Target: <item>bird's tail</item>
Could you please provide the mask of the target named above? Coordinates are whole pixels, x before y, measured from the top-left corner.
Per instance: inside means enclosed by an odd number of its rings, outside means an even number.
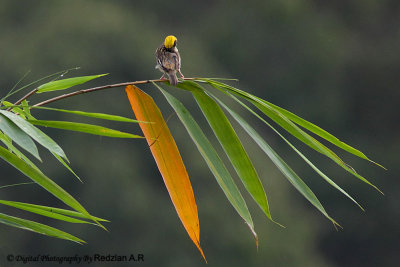
[[[178,82],[178,81],[175,71],[170,71],[169,73],[168,71],[169,80],[171,85],[176,86]]]

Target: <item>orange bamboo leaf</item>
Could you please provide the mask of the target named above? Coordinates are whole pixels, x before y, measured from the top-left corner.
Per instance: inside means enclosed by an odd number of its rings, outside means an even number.
[[[125,89],[137,120],[151,123],[139,123],[145,137],[148,143],[168,191],[179,217],[185,228],[189,236],[197,247],[204,259],[206,260],[205,256],[200,246],[199,235],[199,224],[197,208],[190,180],[175,142],[163,117],[159,109],[151,97],[135,86],[129,85]]]

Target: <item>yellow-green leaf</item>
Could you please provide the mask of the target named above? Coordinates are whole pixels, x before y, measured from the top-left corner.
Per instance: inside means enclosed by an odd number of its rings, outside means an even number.
[[[61,90],[67,89],[73,86],[85,83],[93,79],[101,77],[106,75],[108,74],[101,74],[99,75],[85,76],[69,78],[60,80],[52,81],[44,84],[38,87],[38,91],[36,92],[40,93],[52,91]]]
[[[47,148],[50,151],[62,157],[67,160],[68,160],[64,152],[60,146],[53,140],[37,128],[27,121],[19,116],[11,112],[3,110],[0,110],[0,113],[5,116],[18,126],[18,127],[26,133],[33,139],[43,146]]]
[[[178,84],[178,87],[191,91],[203,113],[226,153],[246,189],[251,195],[268,218],[279,225],[279,223],[275,222],[272,218],[270,211],[266,193],[258,175],[247,153],[236,134],[232,126],[220,107],[218,105],[212,98],[205,93],[203,88],[194,82],[187,81]]]
[[[73,241],[79,243],[84,243],[86,242],[72,235],[65,232],[49,226],[39,223],[32,221],[11,216],[1,213],[0,214],[0,223],[19,228],[32,231],[37,233],[46,235],[62,239]]]
[[[49,217],[54,219],[61,220],[72,223],[88,223],[93,224],[93,223],[86,221],[70,217],[70,216],[88,218],[80,213],[74,211],[45,206],[32,204],[28,203],[18,202],[12,201],[0,200],[0,204],[1,204],[17,208],[23,210],[38,214],[40,215]],[[107,221],[107,220],[95,217],[99,221]]]
[[[374,188],[378,191],[383,194],[381,190],[370,182],[365,178],[357,173],[352,167],[347,164],[331,150],[301,129],[294,123],[288,118],[281,113],[276,109],[271,106],[264,100],[246,92],[228,85],[218,82],[210,80],[204,80],[216,88],[222,91],[228,91],[236,95],[249,101],[261,111],[284,129],[298,139],[315,150],[328,157],[344,169],[364,182],[368,184]]]
[[[35,120],[28,120],[31,124],[42,126],[60,129],[81,132],[96,135],[119,138],[144,138],[140,136],[115,130],[100,126],[83,123],[72,122],[64,121],[57,121]]]
[[[69,110],[54,108],[38,106],[28,106],[28,108],[39,109],[68,113],[83,116],[100,119],[115,121],[126,122],[136,123],[139,121],[120,116],[107,114],[102,113],[88,112],[81,111],[77,110]]]
[[[88,218],[94,221],[101,227],[105,229],[93,216],[89,214],[85,208],[74,198],[67,192],[57,184],[45,175],[39,170],[31,166],[27,163],[10,152],[6,149],[0,146],[0,158],[1,158],[13,166],[21,172],[41,186],[60,200],[72,208],[86,216]]]
[[[27,151],[34,155],[37,159],[41,160],[36,146],[32,139],[29,136],[29,135],[22,130],[14,123],[8,118],[2,114],[0,114],[0,130],[9,137],[16,143]]]

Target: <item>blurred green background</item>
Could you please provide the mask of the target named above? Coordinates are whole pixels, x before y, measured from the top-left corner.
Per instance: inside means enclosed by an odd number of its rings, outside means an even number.
[[[366,208],[365,213],[323,181],[267,127],[242,112],[313,190],[327,210],[345,229],[338,231],[292,187],[260,150],[239,131],[266,188],[273,217],[287,228],[280,228],[269,221],[246,194],[260,242],[259,250],[246,226],[230,205],[176,116],[168,122],[189,172],[198,206],[201,230],[201,242],[210,266],[397,266],[400,248],[399,170],[400,130],[398,106],[400,94],[398,89],[400,60],[400,2],[387,0],[318,1],[314,0],[226,1],[24,1],[0,0],[0,90],[2,97],[27,71],[31,71],[25,83],[61,70],[77,66],[82,68],[68,75],[75,76],[106,73],[110,75],[87,84],[83,88],[113,83],[158,78],[161,73],[155,69],[154,52],[166,35],[176,34],[182,58],[182,70],[186,77],[223,77],[240,79],[236,86],[292,111],[327,130],[388,168],[383,170],[367,162],[338,151],[352,166],[384,191],[384,197],[325,158],[301,145],[297,146],[324,171]],[[107,232],[91,225],[71,225],[2,207],[5,212],[36,220],[68,231],[87,241],[87,245],[80,245],[0,225],[0,255],[14,254],[27,255],[47,254],[62,256],[93,254],[144,254],[145,260],[140,266],[204,266],[203,260],[180,223],[145,140],[119,140],[57,130],[45,129],[65,150],[71,161],[71,166],[85,181],[81,184],[45,151],[40,151],[45,163],[39,165],[45,173],[74,196],[93,214],[110,220]],[[63,100],[49,106],[134,117],[123,89],[118,88]],[[37,185],[1,189],[1,199],[64,207]],[[135,133],[140,133],[139,125],[97,122],[55,113],[35,111],[34,115],[41,119],[60,119],[92,122]],[[217,145],[197,106],[188,93],[175,90],[174,94],[182,100]],[[1,185],[29,181],[13,168],[1,162]],[[156,100],[166,117],[173,112],[157,90],[151,86],[141,86]],[[30,103],[36,103],[52,94],[34,96]]]

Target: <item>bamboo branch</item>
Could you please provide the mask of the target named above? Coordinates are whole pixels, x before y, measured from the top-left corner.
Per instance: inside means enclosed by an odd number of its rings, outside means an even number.
[[[35,94],[38,90],[38,88],[35,88],[20,99],[13,104],[13,106],[19,105],[20,104],[26,99]],[[10,107],[6,110],[9,111],[13,108],[11,107]]]
[[[93,92],[101,90],[132,85],[145,84],[155,82],[168,82],[168,80],[164,79],[158,79],[156,80],[145,80],[141,81],[129,82],[114,84],[106,85],[92,88],[79,90],[77,91],[65,94],[46,100],[32,106],[42,106],[59,100],[71,97],[77,95]],[[36,88],[23,97],[14,104],[16,105],[20,104],[23,100],[24,100],[31,96],[37,92],[37,88]],[[184,80],[194,80],[198,78],[196,78],[184,78]]]
[[[27,94],[16,102],[15,101],[14,105],[18,105],[22,103],[25,100],[34,94],[38,91],[38,88],[36,88],[34,89]]]

